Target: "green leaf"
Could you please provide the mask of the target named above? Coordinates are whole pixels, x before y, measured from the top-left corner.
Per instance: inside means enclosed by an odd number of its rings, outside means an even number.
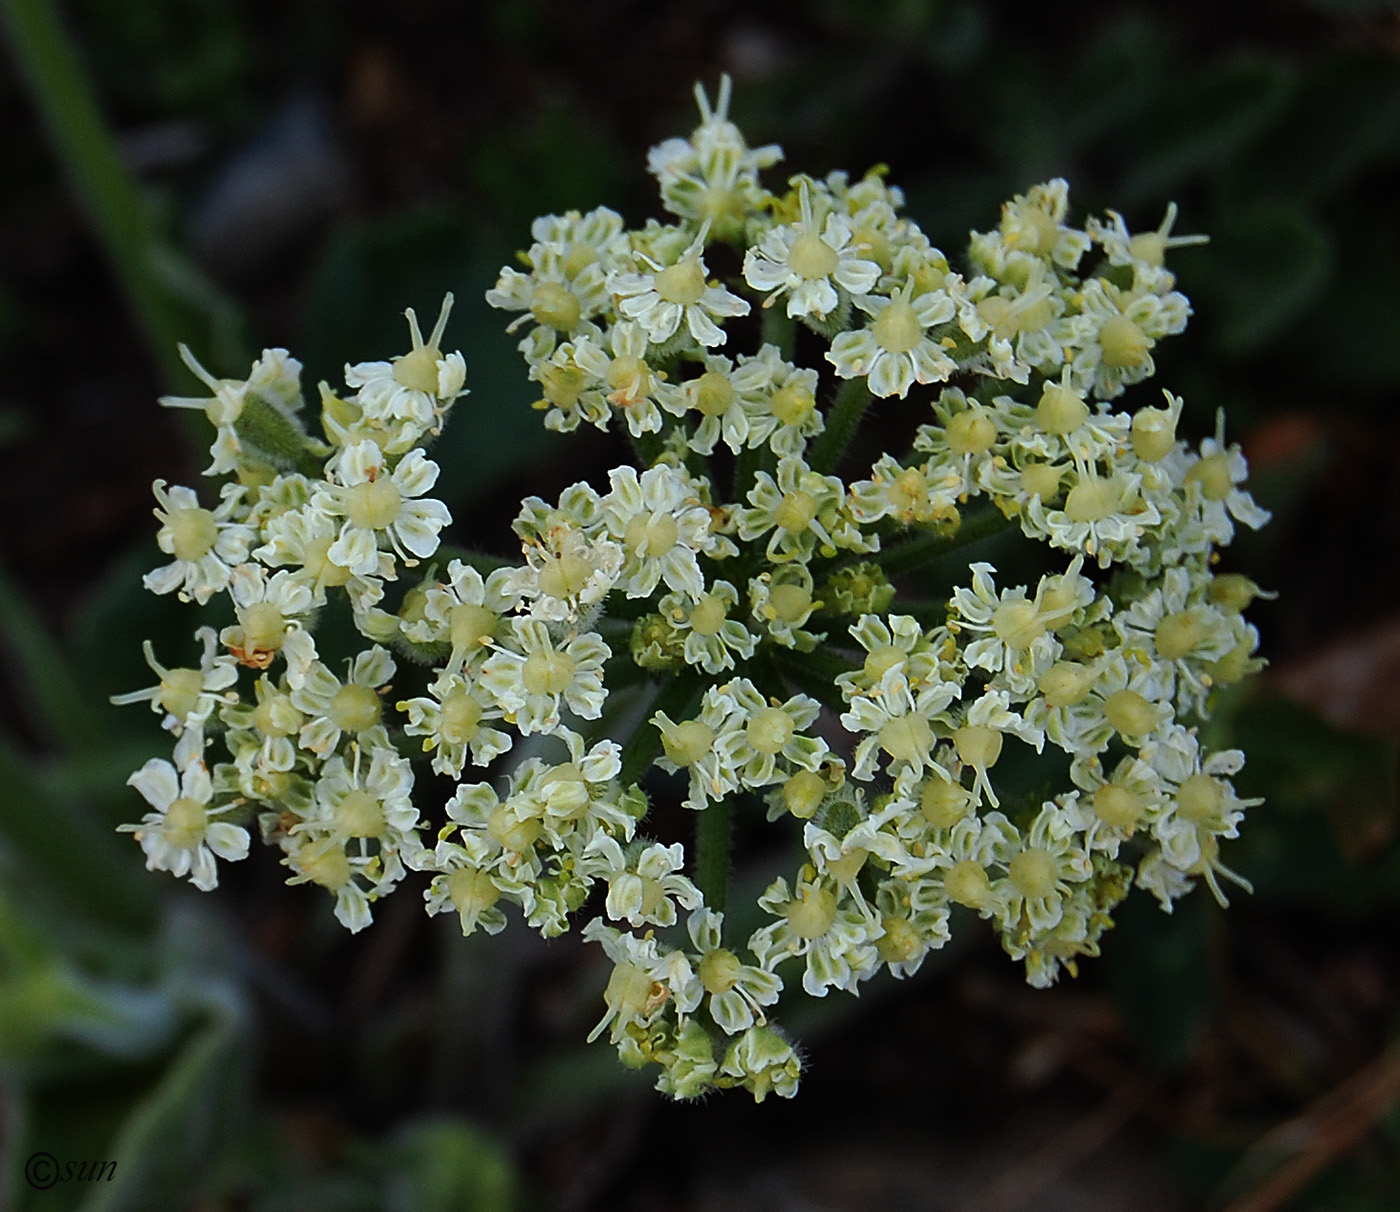
[[[1373,166],[1393,161],[1400,150],[1400,76],[1390,61],[1352,55],[1326,64],[1305,79],[1292,105],[1234,170],[1237,192],[1313,201],[1352,189],[1358,176]]]
[[[512,1162],[501,1144],[470,1122],[453,1118],[406,1124],[391,1143],[385,1158],[385,1208],[392,1212],[510,1212],[519,1205],[519,1184]]]
[[[1293,71],[1280,60],[1241,55],[1184,78],[1159,113],[1163,116],[1140,137],[1130,168],[1114,191],[1118,206],[1171,197],[1191,178],[1207,170],[1225,165],[1276,119],[1289,103],[1295,84]]]
[[[79,1212],[141,1212],[156,1207],[191,1207],[210,1182],[209,1159],[226,1150],[239,1133],[245,1117],[248,1041],[244,1023],[234,1015],[216,1018],[191,1036],[153,1089],[134,1109],[107,1153],[119,1162],[114,1180],[94,1187]]]
[[[34,723],[46,739],[75,753],[91,753],[106,743],[106,722],[93,707],[92,694],[2,567],[0,567],[0,638],[27,685]]]
[[[1334,261],[1329,235],[1304,209],[1292,202],[1267,200],[1226,212],[1220,227],[1212,232],[1211,257],[1202,259],[1196,275],[1202,312],[1210,308],[1214,345],[1223,356],[1239,357],[1257,350],[1275,338],[1311,306],[1326,284]]]
[[[102,979],[80,969],[64,951],[72,935],[42,928],[9,897],[0,896],[0,1067],[22,1071],[42,1066],[66,1043],[111,1056],[133,1058],[146,1056],[163,1046],[174,1028],[174,1007],[168,994],[123,982]]]
[[[30,764],[0,740],[0,842],[21,861],[25,871],[41,878],[45,886],[96,921],[135,926],[149,921],[158,888],[141,870],[139,850],[75,802],[52,795]],[[133,793],[133,810],[142,803]]]

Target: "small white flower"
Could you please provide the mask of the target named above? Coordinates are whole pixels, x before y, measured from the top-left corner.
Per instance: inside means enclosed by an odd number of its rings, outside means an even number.
[[[711,1016],[719,1028],[729,1034],[737,1034],[766,1021],[763,1008],[777,1003],[783,986],[777,975],[754,965],[743,963],[722,941],[723,915],[701,906],[692,912],[686,925],[692,944],[700,956],[696,971],[708,997]]]
[[[329,514],[344,518],[337,538],[327,550],[328,559],[360,576],[375,575],[380,566],[381,538],[410,566],[417,562],[412,557],[427,558],[437,549],[439,531],[452,519],[445,505],[435,499],[419,499],[434,486],[440,469],[415,447],[391,471],[384,451],[374,441],[363,440],[345,448],[335,460],[333,482],[318,492],[314,502]]]
[[[675,263],[664,266],[638,254],[652,272],[615,272],[609,275],[608,288],[617,299],[617,311],[623,318],[637,321],[646,332],[650,342],[659,345],[668,341],[685,327],[691,337],[702,346],[710,348],[726,343],[725,333],[715,321],[748,314],[750,304],[722,286],[709,284],[702,252],[706,231],[702,231]]]
[[[387,650],[377,645],[358,654],[351,663],[347,678],[343,683],[320,661],[314,662],[304,673],[291,695],[294,706],[309,717],[299,730],[299,745],[320,757],[331,755],[345,733],[355,737],[380,727],[383,709],[380,693],[394,674],[396,666]]]
[[[240,459],[245,454],[244,443],[237,432],[237,424],[250,401],[261,402],[291,420],[303,405],[299,380],[301,364],[283,349],[266,349],[254,363],[246,380],[216,379],[201,365],[187,347],[181,345],[178,350],[184,363],[211,391],[211,397],[160,397],[162,406],[202,410],[217,430],[211,450],[213,461],[204,474],[219,475],[237,470]]]
[[[839,301],[838,286],[849,296],[864,296],[874,288],[882,273],[879,265],[858,255],[859,249],[852,244],[851,226],[844,217],[833,211],[828,213],[823,227],[814,219],[808,180],[803,179],[799,185],[801,220],[771,229],[759,244],[746,252],[743,269],[745,280],[758,291],[768,293],[763,306],[770,306],[785,293],[788,297],[786,310],[789,317],[813,316],[820,321],[837,308]]]
[[[179,878],[187,875],[195,886],[206,892],[217,886],[216,856],[230,862],[242,859],[248,854],[249,836],[244,828],[216,819],[233,805],[217,807],[212,804],[213,788],[209,772],[202,759],[203,739],[198,728],[185,731],[176,754],[180,767],[160,759],[150,759],[127,780],[155,810],[145,815],[139,824],[119,826],[119,830],[133,833],[145,853],[148,870],[167,870]]]
[[[469,750],[473,765],[484,766],[512,747],[510,735],[489,726],[489,722],[501,719],[505,710],[487,693],[462,677],[443,672],[429,688],[431,698],[416,697],[396,704],[409,718],[404,730],[407,735],[424,737],[423,750],[433,753],[432,768],[439,774],[460,778]]]
[[[151,642],[143,640],[143,649],[148,665],[158,675],[159,683],[153,688],[112,696],[111,703],[121,706],[149,700],[153,711],[163,715],[162,726],[179,736],[186,727],[203,726],[217,706],[238,700],[237,692],[227,693],[237,680],[236,662],[231,656],[218,650],[218,638],[211,627],[202,627],[195,633],[203,648],[199,668],[182,667],[167,669],[156,660]]]
[[[220,490],[221,502],[215,511],[202,508],[194,491],[178,485],[166,492],[166,481],[155,480],[152,488],[159,505],[153,512],[161,524],[156,540],[162,551],[175,557],[173,563],[145,574],[142,584],[153,593],[163,594],[178,590],[181,601],[195,600],[202,605],[228,585],[233,567],[245,561],[257,532],[234,516],[242,512],[244,488],[236,483],[225,484]]]
[[[607,693],[602,677],[603,664],[612,652],[596,633],[587,632],[556,645],[543,621],[517,618],[509,621],[509,630],[481,670],[480,683],[500,704],[523,734],[553,731],[559,727],[561,707],[565,705],[583,719],[599,719]]]
[[[444,356],[439,347],[454,300],[450,293],[445,296],[437,321],[426,343],[421,337],[415,313],[411,308],[404,311],[410,327],[412,350],[387,362],[368,362],[345,367],[346,384],[357,389],[355,402],[363,414],[363,423],[370,431],[386,435],[385,450],[398,455],[413,447],[425,435],[440,432],[446,411],[464,391],[465,361],[459,351]]]
[[[928,330],[950,321],[957,313],[957,303],[945,289],[936,289],[911,298],[914,284],[908,282],[897,297],[866,295],[855,302],[874,319],[861,331],[839,333],[825,356],[842,379],[865,377],[871,393],[877,397],[905,396],[914,383],[926,384],[946,381],[957,368],[944,346],[929,335]]]
[[[635,469],[624,465],[609,472],[612,491],[600,501],[602,516],[609,534],[623,549],[623,563],[617,585],[630,597],[648,597],[662,580],[671,590],[699,596],[705,585],[696,556],[713,548],[710,513],[692,492],[688,479],[671,467],[660,465],[645,470],[639,478]]]

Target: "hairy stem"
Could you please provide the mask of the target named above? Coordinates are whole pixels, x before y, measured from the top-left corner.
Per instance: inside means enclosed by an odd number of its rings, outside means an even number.
[[[1001,533],[1011,528],[1016,523],[994,507],[989,507],[964,515],[958,529],[951,534],[928,533],[889,547],[868,558],[891,576],[920,569],[950,553]]]
[[[696,831],[696,883],[703,895],[706,907],[718,913],[725,912],[730,866],[730,852],[732,837],[732,806],[730,800],[726,799],[709,803],[698,815]]]
[[[841,388],[831,411],[827,416],[824,430],[813,442],[808,454],[808,463],[815,470],[824,474],[832,472],[842,457],[860,421],[873,398],[863,379],[854,379],[846,382]]]

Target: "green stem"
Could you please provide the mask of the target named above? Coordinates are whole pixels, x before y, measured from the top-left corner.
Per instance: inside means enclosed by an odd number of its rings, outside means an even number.
[[[659,433],[646,433],[639,435],[632,435],[629,429],[628,434],[638,462],[639,469],[643,470],[651,468],[664,451],[664,440]]]
[[[730,852],[732,836],[732,805],[728,798],[708,804],[698,815],[696,830],[696,883],[702,893],[706,907],[718,913],[725,912],[730,868]]]
[[[965,515],[958,529],[952,534],[928,533],[884,549],[875,555],[867,558],[878,564],[889,576],[897,575],[919,569],[930,564],[952,552],[972,545],[1010,529],[1015,523],[994,507],[990,507]]]
[[[830,708],[844,710],[844,700],[835,683],[836,676],[860,668],[859,664],[826,646],[820,646],[809,653],[799,653],[794,650],[774,648],[771,653],[773,667],[784,679]]]
[[[787,360],[791,359],[795,342],[796,322],[787,315],[784,301],[780,300],[770,307],[760,306],[762,339],[764,343],[772,344],[778,348],[782,357]]]
[[[766,443],[756,448],[747,446],[739,452],[735,464],[732,498],[735,502],[741,502],[747,499],[748,493],[756,481],[758,471],[766,471],[771,475],[776,468],[776,460],[770,447]]]
[[[842,386],[830,414],[826,418],[825,429],[815,439],[809,451],[808,462],[813,469],[824,474],[831,473],[839,462],[872,398],[864,379],[851,379]]]

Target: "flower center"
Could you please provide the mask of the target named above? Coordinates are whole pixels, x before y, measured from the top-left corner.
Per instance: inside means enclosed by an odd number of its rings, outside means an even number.
[[[771,755],[777,754],[788,744],[794,734],[795,728],[791,717],[779,707],[767,707],[756,713],[746,725],[746,736],[752,746],[761,753]]]
[[[825,935],[834,923],[837,911],[837,897],[832,890],[808,886],[799,889],[796,898],[788,903],[785,910],[785,915],[791,929],[800,939],[814,939]]]
[[[770,598],[770,604],[778,620],[791,625],[796,625],[803,621],[811,611],[813,606],[811,593],[803,586],[798,584],[781,584],[773,587]]]
[[[498,620],[496,613],[483,606],[463,602],[452,607],[449,613],[449,635],[453,651],[469,653],[474,652],[493,636]]]
[[[715,995],[729,992],[740,980],[743,966],[733,952],[723,948],[717,948],[706,953],[699,964],[699,974],[703,985],[710,994]]]
[[[1228,457],[1223,453],[1217,453],[1203,458],[1191,468],[1186,477],[1188,482],[1195,482],[1199,484],[1203,495],[1207,500],[1218,501],[1226,499],[1234,487],[1229,467]]]
[[[331,698],[327,713],[330,720],[339,728],[346,732],[363,732],[379,722],[382,712],[382,706],[378,695],[370,687],[349,683],[339,688]]]
[[[204,678],[202,671],[190,668],[177,668],[169,670],[162,676],[157,701],[166,712],[183,722],[197,709],[199,699],[203,692]]]
[[[281,648],[288,622],[282,611],[272,603],[262,602],[237,610],[237,616],[244,633],[245,650],[274,651]]]
[[[1092,476],[1082,480],[1071,489],[1066,499],[1064,510],[1067,517],[1074,522],[1095,522],[1113,515],[1117,510],[1117,494],[1115,481],[1111,478],[1103,479]]]
[[[1141,819],[1146,806],[1141,796],[1124,787],[1110,783],[1100,787],[1094,792],[1092,804],[1095,813],[1107,826],[1128,830],[1133,829]]]
[[[401,386],[435,396],[439,385],[438,363],[441,359],[441,351],[431,346],[417,348],[395,359],[393,367],[393,379]]]
[[[970,724],[957,729],[952,737],[961,761],[976,769],[985,770],[996,764],[1002,750],[1004,737],[1002,733],[986,725]]]
[[[1000,604],[994,613],[992,621],[994,633],[1012,649],[1017,651],[1026,649],[1038,638],[1045,633],[1046,628],[1033,602],[1012,600]]]
[[[622,1020],[629,1021],[643,1015],[653,1000],[657,984],[646,969],[629,961],[624,961],[616,965],[609,979],[604,995],[605,1003]]]
[[[918,468],[908,468],[901,472],[892,483],[889,494],[891,501],[902,515],[916,512],[925,504],[927,497],[927,479]]]
[[[959,862],[952,867],[945,878],[945,891],[950,900],[973,909],[980,909],[990,897],[990,879],[984,868],[976,860],[967,859]]]
[[[1158,624],[1154,633],[1155,645],[1160,656],[1169,661],[1184,658],[1205,638],[1207,628],[1204,622],[1194,611],[1188,609],[1165,616]]]
[[[520,853],[532,847],[542,832],[542,822],[536,817],[519,818],[503,803],[494,809],[487,823],[487,831],[507,852]]]
[[[487,872],[465,867],[453,871],[447,881],[447,894],[456,909],[463,915],[469,917],[478,915],[493,907],[500,898],[500,893]]]
[[[332,587],[343,586],[348,582],[352,574],[350,570],[334,563],[329,558],[327,553],[334,540],[333,534],[310,539],[306,545],[302,561],[305,568],[319,584]]]
[[[801,490],[785,493],[775,512],[775,520],[779,528],[791,534],[799,533],[807,528],[816,515],[818,507],[817,499],[810,493]]]
[[[933,828],[950,829],[969,814],[972,806],[972,796],[961,784],[935,777],[928,780],[920,797],[920,805],[923,816]]]
[[[1191,823],[1199,825],[1218,825],[1222,822],[1225,793],[1219,781],[1204,773],[1198,773],[1190,776],[1181,783],[1177,791],[1178,813]]]
[[[1174,448],[1176,439],[1175,424],[1171,413],[1164,409],[1143,408],[1133,418],[1131,429],[1131,442],[1134,451],[1141,460],[1155,463],[1164,457]]]
[[[207,810],[204,804],[191,798],[178,798],[172,802],[166,811],[161,830],[164,840],[174,848],[185,850],[194,849],[203,841],[207,823]]]
[[[1121,315],[1113,315],[1099,329],[1099,339],[1104,365],[1115,368],[1126,368],[1139,367],[1146,361],[1147,353],[1153,342],[1134,322]]]
[[[1077,430],[1089,417],[1089,408],[1076,392],[1054,382],[1049,382],[1045,386],[1037,408],[1037,420],[1041,428],[1050,434],[1063,435]]]
[[[525,663],[522,674],[522,680],[527,692],[533,695],[560,695],[572,685],[576,672],[576,663],[567,653],[555,651],[538,651],[530,654]]]
[[[1008,865],[1008,875],[1013,885],[1029,900],[1039,900],[1047,898],[1054,892],[1056,883],[1056,864],[1053,854],[1042,848],[1029,848],[1014,857]]]
[[[878,646],[870,652],[864,662],[862,672],[873,684],[878,685],[882,682],[884,675],[891,669],[901,664],[906,658],[907,654],[898,646],[891,644],[884,644]]]
[[[381,475],[374,480],[352,486],[346,492],[345,509],[346,515],[356,527],[372,530],[384,529],[392,525],[397,519],[401,504],[401,493],[389,475]]]
[[[1111,725],[1122,735],[1132,737],[1144,735],[1152,730],[1158,722],[1157,710],[1141,695],[1130,689],[1124,689],[1111,694],[1105,701],[1104,707],[1105,715]]]
[[[339,890],[349,883],[352,877],[352,871],[349,860],[344,852],[342,843],[334,840],[327,840],[302,852],[298,857],[302,870],[313,882],[332,891]]]
[[[839,260],[837,252],[815,231],[805,228],[794,240],[787,262],[794,272],[805,279],[812,280],[828,277],[837,267]]]
[[[663,733],[663,747],[668,758],[678,766],[687,768],[693,766],[712,750],[715,739],[715,732],[700,720],[689,720],[679,724],[669,734]]]
[[[784,803],[791,814],[799,819],[809,819],[815,814],[826,794],[827,784],[820,776],[813,772],[805,770],[798,770],[784,783],[781,792]]]
[[[442,701],[440,730],[443,738],[448,744],[457,745],[465,744],[476,736],[483,713],[483,707],[466,691],[460,688],[455,690]]]
[[[170,510],[167,524],[170,528],[173,553],[178,561],[191,562],[198,560],[213,548],[218,538],[218,525],[212,512],[201,508],[186,508]]]
[[[611,362],[606,373],[606,382],[616,395],[630,402],[647,394],[650,389],[650,374],[646,363],[636,355],[620,355]]]
[[[685,306],[692,305],[700,300],[705,290],[705,276],[698,260],[692,257],[658,272],[655,277],[655,290],[664,301]]]
[[[909,963],[918,956],[921,943],[918,933],[908,920],[894,915],[887,915],[882,918],[884,933],[876,944],[878,953],[885,962],[893,964]]]
[[[720,631],[727,618],[727,609],[723,600],[715,594],[706,593],[701,595],[690,615],[690,626],[695,633],[704,636],[715,635]]]
[[[932,750],[934,739],[929,721],[920,714],[911,714],[890,719],[882,726],[878,734],[880,747],[895,760],[921,766]]]
[[[1064,470],[1052,463],[1030,464],[1022,470],[1020,480],[1022,489],[1030,496],[1038,497],[1045,501],[1049,501],[1058,494]]]
[[[1062,661],[1053,665],[1040,676],[1037,686],[1049,706],[1056,708],[1065,708],[1081,702],[1088,694],[1095,680],[1095,674],[1082,664],[1071,661]]]
[[[950,450],[958,455],[977,455],[985,452],[993,446],[997,438],[997,430],[995,424],[982,409],[973,408],[950,417],[946,427],[946,436]]]
[[[723,374],[713,371],[708,371],[697,380],[693,406],[704,416],[719,416],[728,410],[734,399],[734,392],[731,383]]]
[[[536,287],[531,304],[531,313],[538,322],[563,332],[571,331],[578,323],[581,317],[581,305],[578,297],[561,284],[554,282],[542,282]]]
[[[815,398],[812,392],[808,390],[799,382],[791,382],[776,391],[770,401],[770,408],[774,416],[782,423],[789,426],[800,426],[815,412]]]
[[[366,790],[355,788],[348,792],[334,809],[334,816],[337,827],[346,836],[352,838],[372,838],[381,836],[387,827],[381,801]]]
[[[293,706],[289,695],[272,691],[261,700],[252,712],[253,723],[264,736],[276,738],[290,736],[299,729],[301,721],[301,713]]]
[[[624,532],[624,544],[633,555],[639,558],[661,558],[675,548],[679,535],[678,528],[674,518],[665,513],[655,513],[650,515],[638,514],[629,519]]]
[[[566,410],[574,407],[583,391],[587,381],[586,375],[580,368],[570,365],[550,365],[541,373],[540,380],[545,398],[553,405]]]
[[[875,320],[872,326],[872,333],[878,345],[889,353],[906,353],[915,348],[923,337],[923,328],[911,304],[902,298],[896,298],[886,307]]]
[[[549,596],[568,599],[586,588],[593,570],[587,558],[572,552],[566,552],[551,559],[539,571],[539,584],[542,592]]]

